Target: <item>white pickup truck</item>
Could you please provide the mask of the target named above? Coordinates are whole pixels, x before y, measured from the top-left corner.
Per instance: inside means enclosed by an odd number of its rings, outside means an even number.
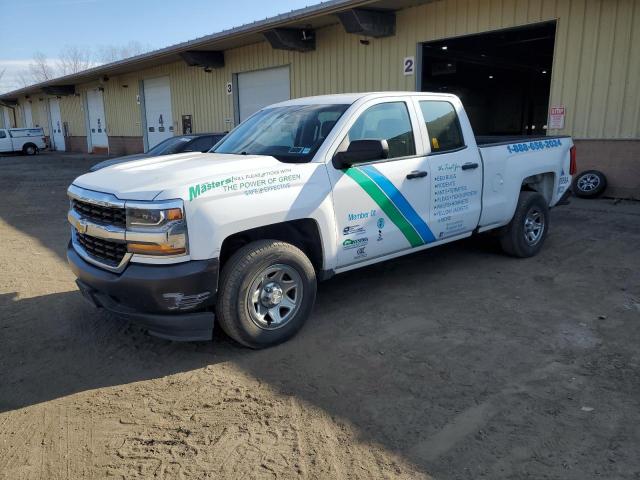
[[[0,153],[15,152],[21,152],[27,155],[35,155],[42,149],[47,147],[45,134],[42,128],[12,128],[8,129],[0,129]]]
[[[539,252],[549,230],[549,208],[566,201],[575,167],[575,148],[569,137],[475,138],[460,100],[454,95],[390,92],[312,97],[288,101],[265,108],[242,123],[208,153],[187,153],[140,160],[110,167],[78,177],[68,189],[71,205],[68,216],[73,229],[67,256],[82,292],[94,305],[138,321],[153,334],[176,340],[211,340],[215,318],[226,333],[242,344],[256,349],[280,343],[295,334],[310,315],[315,299],[317,282],[336,274],[468,237],[476,233],[495,230],[506,253],[516,257],[529,257]]]

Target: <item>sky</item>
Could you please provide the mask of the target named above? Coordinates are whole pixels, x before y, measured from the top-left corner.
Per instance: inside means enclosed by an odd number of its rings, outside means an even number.
[[[37,52],[43,52],[54,63],[61,50],[67,45],[95,50],[101,46],[124,45],[134,40],[156,49],[255,21],[320,2],[313,0],[142,0],[0,0],[0,10],[2,18],[0,22],[0,71],[7,69],[0,83],[0,92],[21,88],[16,77],[18,73],[27,69],[33,55]]]

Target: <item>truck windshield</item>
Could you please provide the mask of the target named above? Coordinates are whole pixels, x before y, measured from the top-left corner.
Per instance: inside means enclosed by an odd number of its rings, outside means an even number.
[[[330,105],[297,105],[269,108],[263,110],[255,114],[233,131],[210,152],[226,154],[259,155],[272,156],[282,162],[295,163],[304,163],[309,162],[342,115],[348,108],[349,104],[334,104]]]

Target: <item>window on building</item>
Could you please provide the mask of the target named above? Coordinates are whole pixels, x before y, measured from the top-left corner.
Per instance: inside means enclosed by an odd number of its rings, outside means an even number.
[[[386,140],[389,147],[389,158],[396,158],[410,156],[416,154],[414,135],[406,103],[402,102],[390,102],[376,105],[369,108],[361,115],[349,131],[348,136],[349,142],[362,139],[377,140]]]
[[[431,146],[431,152],[437,153],[455,150],[464,147],[464,140],[456,111],[451,103],[444,101],[421,101],[420,106],[427,128]]]

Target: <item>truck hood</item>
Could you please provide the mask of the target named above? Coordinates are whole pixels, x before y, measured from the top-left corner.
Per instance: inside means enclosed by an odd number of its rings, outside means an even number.
[[[74,180],[73,184],[79,187],[99,192],[110,193],[123,200],[153,200],[166,190],[184,190],[191,184],[207,180],[222,175],[226,176],[264,169],[268,169],[284,165],[271,156],[204,153],[183,153],[142,159],[110,166],[81,176]]]

